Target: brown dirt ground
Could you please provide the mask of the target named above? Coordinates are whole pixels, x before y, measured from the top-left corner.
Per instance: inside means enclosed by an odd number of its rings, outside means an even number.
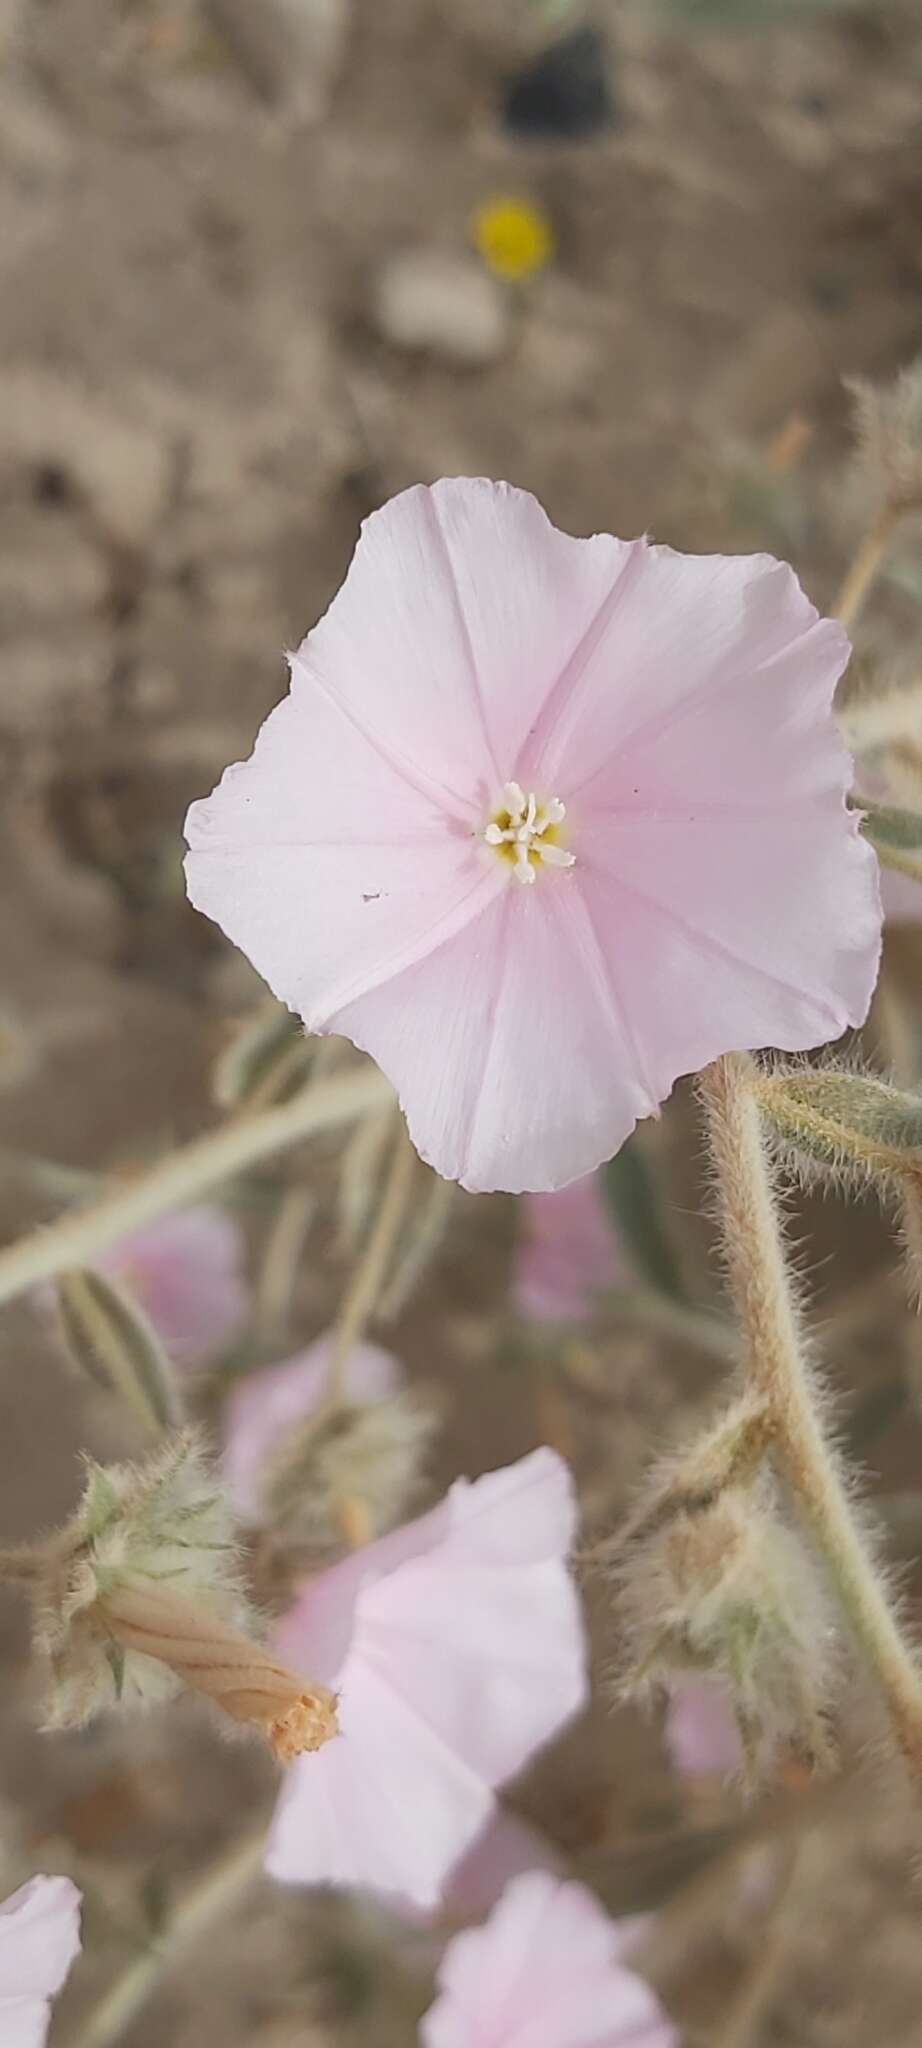
[[[494,117],[499,80],[546,32],[525,0],[354,0],[338,64],[308,125],[269,98],[192,0],[0,0],[0,950],[4,1015],[25,1037],[29,1068],[2,1099],[2,1145],[88,1169],[141,1160],[212,1116],[206,1076],[223,1023],[257,997],[255,978],[183,900],[178,862],[183,808],[241,751],[282,686],[281,652],[320,613],[343,575],[361,515],[408,482],[449,472],[501,474],[535,490],[563,528],[641,531],[692,548],[767,546],[792,554],[817,601],[829,600],[861,518],[846,476],[845,373],[887,374],[922,347],[922,19],[912,0],[807,18],[763,35],[669,34],[645,0],[596,7],[612,38],[618,127],[590,145],[521,145],[504,138]],[[221,1744],[194,1711],[52,1740],[33,1734],[23,1618],[10,1598],[0,1612],[5,1669],[0,1805],[12,1882],[35,1865],[77,1868],[91,1895],[88,1960],[58,2013],[59,2038],[137,1940],[158,1884],[202,1864],[271,1787],[259,1757]],[[547,1433],[572,1449],[595,1514],[614,1515],[652,1447],[717,1384],[714,1365],[644,1330],[601,1327],[570,1362],[524,1355],[501,1316],[512,1221],[507,1204],[463,1200],[448,1249],[392,1340],[417,1373],[442,1382],[448,1412],[441,1475],[499,1462]],[[656,1725],[605,1705],[535,1770],[521,1797],[622,1912],[671,1903],[650,1961],[694,2039],[715,2043],[739,1982],[759,1962],[763,1907],[740,1905],[737,1868],[724,1860],[697,1914],[687,1886],[743,1825],[735,1798],[699,1813],[667,1777]],[[807,2048],[908,2048],[919,2040],[918,1819],[859,1758],[852,1729],[843,1778],[826,1805],[791,1789],[802,1846],[759,2041]],[[381,1927],[266,1890],[192,1958],[124,2038],[135,2048],[197,2042],[404,2044],[423,1993],[384,1963]],[[558,256],[521,298],[504,355],[476,371],[401,354],[377,335],[369,311],[378,266],[407,244],[463,251],[472,205],[505,188],[531,193],[553,218]],[[28,1309],[4,1311],[0,1415],[0,1520],[8,1541],[59,1515],[74,1496],[78,1447],[122,1448],[115,1425],[87,1403]],[[807,1216],[828,1308],[852,1304],[837,1358],[854,1420],[860,1397],[902,1382],[917,1353],[875,1216],[828,1203]],[[867,1454],[898,1501],[897,1546],[916,1547],[920,1431],[906,1403]],[[683,1101],[652,1140],[688,1262],[704,1237]],[[918,645],[918,549],[909,540],[875,613],[873,646]],[[53,1212],[57,1198],[7,1159],[0,1199],[7,1234]],[[304,1338],[326,1319],[342,1274],[331,1256],[304,1275],[293,1333]],[[904,989],[919,964],[905,947],[893,963]],[[748,1819],[758,1829],[780,1810],[777,1790]],[[599,1592],[600,1665],[613,1655]],[[246,1210],[257,1256],[263,1209]]]

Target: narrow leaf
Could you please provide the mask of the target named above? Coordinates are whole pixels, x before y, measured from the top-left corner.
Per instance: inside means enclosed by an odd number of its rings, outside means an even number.
[[[882,864],[922,882],[922,814],[892,806],[878,804],[856,797],[853,805],[865,812],[861,827],[862,832],[873,846]]]
[[[640,1142],[635,1135],[603,1169],[603,1183],[609,1208],[617,1229],[631,1254],[639,1275],[657,1292],[676,1301],[686,1301],[670,1231],[664,1217],[661,1193]]]
[[[922,1164],[922,1098],[871,1076],[846,1070],[805,1068],[761,1077],[756,1089],[761,1111],[779,1136],[832,1172],[852,1168],[871,1176],[900,1174]]]
[[[138,1305],[108,1277],[92,1269],[75,1269],[60,1275],[55,1286],[61,1327],[70,1357],[78,1369],[108,1394],[129,1403],[151,1429],[161,1430],[178,1420],[180,1406],[172,1369],[159,1339]]]

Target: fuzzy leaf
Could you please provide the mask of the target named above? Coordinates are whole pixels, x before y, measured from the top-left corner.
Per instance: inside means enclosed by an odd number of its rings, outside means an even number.
[[[68,1351],[78,1369],[108,1394],[126,1401],[151,1429],[161,1430],[177,1420],[179,1405],[172,1369],[158,1337],[137,1304],[108,1277],[92,1269],[75,1269],[60,1275],[55,1288],[61,1325]]]
[[[922,1166],[922,1098],[867,1075],[841,1070],[807,1068],[762,1076],[756,1090],[761,1111],[777,1135],[831,1173],[856,1169],[865,1175],[891,1177]]]
[[[680,1277],[677,1259],[664,1214],[660,1191],[637,1137],[625,1144],[603,1170],[603,1183],[607,1202],[618,1231],[627,1246],[639,1274],[657,1292],[673,1300],[683,1302],[687,1299]]]
[[[860,829],[873,846],[882,864],[922,882],[922,813],[879,804],[856,797],[855,804],[865,813]]]

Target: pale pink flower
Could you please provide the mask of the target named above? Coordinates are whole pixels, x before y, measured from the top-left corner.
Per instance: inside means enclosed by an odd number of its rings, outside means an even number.
[[[0,2039],[3,2048],[44,2048],[50,2016],[50,2002],[61,1988],[80,1947],[80,1895],[73,1883],[65,1877],[36,1876],[0,1904]]]
[[[303,1661],[339,1694],[340,1738],[295,1763],[286,1778],[269,1839],[266,1868],[280,1881],[364,1886],[391,1894],[427,1911],[437,1905],[449,1874],[495,1814],[493,1788],[509,1779],[586,1702],[585,1640],[578,1599],[566,1562],[576,1523],[573,1491],[567,1468],[554,1452],[544,1449],[474,1482],[458,1481],[435,1509],[339,1563],[307,1584],[276,1638],[281,1655]]]
[[[262,1482],[276,1452],[283,1448],[286,1436],[313,1412],[324,1393],[332,1341],[328,1333],[302,1352],[281,1363],[247,1376],[237,1385],[228,1403],[225,1424],[224,1473],[235,1510],[241,1518],[259,1520],[264,1507]],[[376,1345],[364,1343],[353,1348],[346,1363],[345,1392],[350,1401],[375,1403],[397,1392],[404,1379],[397,1359]]]
[[[491,1819],[466,1854],[450,1873],[440,1905],[440,1914],[450,1922],[476,1921],[492,1910],[510,1883],[521,1875],[538,1871],[560,1874],[561,1859],[547,1839],[519,1815],[496,1800]]]
[[[844,629],[818,617],[789,568],[769,557],[689,557],[642,540],[575,539],[556,531],[530,495],[486,480],[455,479],[405,491],[366,523],[342,592],[292,660],[292,689],[261,730],[254,752],[188,813],[190,899],[219,923],[311,1031],[340,1032],[371,1053],[398,1090],[417,1149],[441,1174],[473,1189],[548,1190],[569,1183],[615,1153],[638,1119],[655,1113],[677,1078],[732,1048],[808,1049],[864,1020],[876,974],[881,929],[875,858],[845,806],[852,766],[831,714],[832,691],[849,653]]]
[[[123,1286],[142,1308],[170,1354],[181,1364],[194,1361],[232,1337],[246,1319],[247,1295],[243,1271],[243,1239],[237,1223],[224,1209],[203,1204],[172,1213],[122,1238],[97,1259],[100,1269]]]
[[[607,1211],[599,1177],[593,1173],[553,1193],[526,1196],[522,1199],[512,1281],[512,1301],[520,1313],[541,1321],[578,1322],[590,1318],[599,1292],[624,1283],[628,1271],[625,1256]]]
[[[729,1696],[719,1683],[703,1679],[689,1678],[675,1683],[667,1704],[664,1726],[664,1738],[671,1761],[679,1774],[688,1778],[728,1777],[739,1771],[742,1753],[738,1727]]]
[[[606,1915],[593,1894],[583,1886],[539,1872],[519,1877],[509,1887],[484,1927],[458,1935],[448,1946],[439,1973],[439,1995],[420,2025],[421,2048],[674,2048],[678,2037],[649,1986],[623,1962],[625,1935]]]

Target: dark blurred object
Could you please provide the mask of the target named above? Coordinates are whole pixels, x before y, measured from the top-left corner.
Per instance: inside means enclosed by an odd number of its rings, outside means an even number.
[[[608,47],[600,31],[587,26],[558,38],[510,79],[505,93],[502,116],[505,128],[516,137],[582,141],[615,124],[616,114],[609,79]]]
[[[658,0],[660,11],[665,15],[674,15],[693,28],[698,27],[704,30],[723,29],[763,29],[785,24],[794,24],[814,13],[831,12],[857,6],[859,0]]]

